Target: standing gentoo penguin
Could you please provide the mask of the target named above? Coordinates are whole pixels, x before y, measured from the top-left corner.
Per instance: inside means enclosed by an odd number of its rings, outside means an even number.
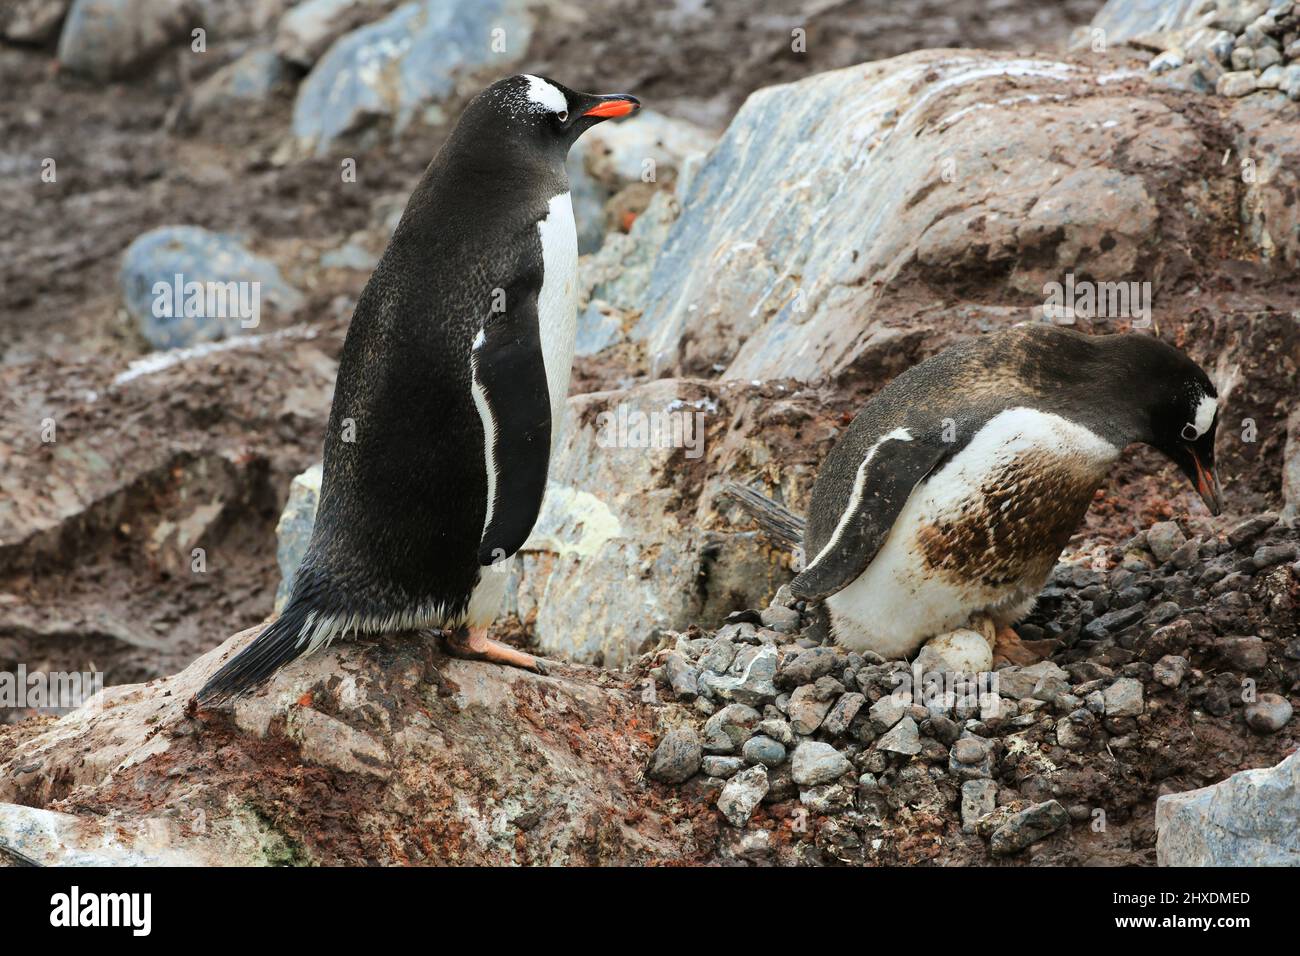
[[[1146,334],[1089,335],[1040,323],[978,337],[952,347],[903,373],[866,404],[831,451],[815,482],[803,544],[808,563],[790,585],[795,597],[824,602],[835,639],[852,650],[870,650],[893,660],[912,656],[929,638],[966,627],[1015,644],[1010,625],[1026,615],[1108,471],[1127,445],[1142,441],[1165,453],[1189,476],[1212,513],[1220,513],[1220,489],[1213,465],[1218,393],[1203,370],[1182,353]]]
[[[426,628],[449,630],[448,641],[456,653],[541,670],[536,658],[486,638],[486,627],[497,614],[507,577],[505,563],[524,543],[539,513],[555,434],[566,399],[576,327],[576,233],[564,160],[579,135],[604,119],[629,115],[640,107],[633,96],[580,94],[544,77],[521,75],[497,82],[473,99],[417,186],[383,256],[359,298],[341,355],[324,452],[323,484],[313,533],[283,613],[199,691],[199,703],[214,704],[261,683],[284,664],[344,636]]]

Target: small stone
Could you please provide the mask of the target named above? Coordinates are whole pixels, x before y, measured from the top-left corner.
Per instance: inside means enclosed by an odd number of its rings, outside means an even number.
[[[1278,89],[1282,87],[1285,81],[1285,72],[1283,67],[1279,64],[1274,64],[1269,66],[1261,72],[1256,83],[1259,89]]]
[[[934,715],[927,719],[921,727],[921,731],[950,746],[957,741],[961,733],[961,726],[954,720],[942,715]]]
[[[1228,542],[1232,548],[1239,549],[1253,541],[1276,524],[1278,520],[1278,515],[1270,513],[1264,513],[1244,520],[1236,525],[1228,532],[1227,537]]]
[[[1251,560],[1256,571],[1263,571],[1278,564],[1291,561],[1296,557],[1296,545],[1287,543],[1259,547],[1254,553]]]
[[[646,776],[663,783],[678,784],[684,782],[700,770],[702,761],[702,748],[694,728],[680,727],[671,730],[663,737],[653,754],[646,772]]]
[[[798,631],[801,620],[799,612],[793,608],[774,605],[763,610],[760,615],[761,623],[766,627],[783,634],[793,634]]]
[[[1268,649],[1262,639],[1256,636],[1247,637],[1226,637],[1217,642],[1217,649],[1230,665],[1239,670],[1248,673],[1260,670],[1268,664]]]
[[[788,658],[777,671],[775,682],[778,687],[791,690],[802,685],[813,683],[819,678],[830,673],[834,666],[837,652],[827,647],[814,647],[800,652],[792,658]]]
[[[1166,623],[1178,616],[1181,612],[1181,607],[1175,601],[1164,601],[1155,606],[1146,617],[1150,623],[1159,625]]]
[[[1016,853],[1045,838],[1068,824],[1069,816],[1064,807],[1056,800],[1049,800],[1030,807],[1013,815],[991,834],[990,849],[994,856],[1004,856]]]
[[[1290,720],[1293,714],[1293,708],[1289,700],[1277,694],[1265,693],[1259,695],[1258,699],[1245,707],[1245,720],[1252,729],[1261,733],[1274,733],[1282,729]]]
[[[769,782],[766,768],[761,765],[756,765],[738,773],[729,779],[718,798],[717,806],[729,823],[737,827],[744,826],[769,790]]]
[[[786,757],[785,747],[777,741],[769,737],[759,734],[746,741],[742,749],[742,753],[745,761],[751,764],[762,764],[768,767],[774,767],[785,761]]]
[[[1144,694],[1142,682],[1134,678],[1123,677],[1118,679],[1103,692],[1106,717],[1140,716],[1144,709]]]
[[[680,698],[689,700],[695,698],[698,694],[698,670],[690,665],[682,655],[675,652],[669,654],[663,665],[665,675],[674,693]]]
[[[1171,553],[1168,560],[1176,569],[1186,570],[1192,567],[1199,558],[1201,543],[1199,539],[1193,539],[1184,543]]]
[[[851,808],[853,800],[853,791],[843,785],[836,783],[825,785],[808,787],[800,791],[800,803],[814,814],[835,814]]]
[[[997,785],[994,781],[987,779],[966,780],[962,785],[960,808],[963,832],[973,833],[979,820],[993,812],[996,806]]]
[[[876,744],[877,749],[906,755],[914,755],[919,754],[922,748],[918,726],[912,716],[907,716],[898,721],[891,730],[879,739]]]
[[[707,720],[704,726],[704,735],[703,748],[706,752],[728,754],[734,753],[751,734],[754,726],[760,719],[759,713],[749,706],[736,703],[724,707]]]
[[[792,746],[795,741],[795,736],[788,722],[778,718],[772,718],[761,721],[757,728],[758,733],[768,736],[787,747]]]
[[[815,685],[806,684],[797,688],[791,696],[787,710],[792,728],[796,734],[807,735],[815,733],[832,706],[831,701],[817,700]]]
[[[1269,45],[1264,45],[1255,49],[1255,54],[1253,68],[1258,71],[1264,71],[1282,62],[1282,53],[1276,48]]]
[[[967,737],[958,740],[952,747],[952,756],[957,762],[968,765],[977,764],[984,759],[988,751],[987,742],[975,737]]]
[[[1235,35],[1225,30],[1220,30],[1211,37],[1207,47],[1221,65],[1229,65],[1231,55],[1235,42]]]
[[[1186,658],[1176,655],[1165,655],[1152,667],[1152,676],[1160,684],[1171,689],[1177,688],[1185,677],[1190,665]]]
[[[1155,74],[1160,74],[1174,70],[1184,65],[1185,58],[1184,51],[1177,49],[1171,49],[1163,52],[1154,57],[1148,65],[1148,70]]]
[[[865,702],[865,698],[861,693],[852,692],[841,695],[821,723],[821,730],[831,735],[838,736],[844,733]]]
[[[1300,63],[1292,63],[1285,68],[1284,73],[1284,77],[1281,88],[1288,96],[1290,100],[1295,101],[1300,100]]]
[[[1216,85],[1216,94],[1227,97],[1242,97],[1254,91],[1257,85],[1255,74],[1246,69],[1236,72],[1229,72],[1220,77]]]
[[[1071,685],[1065,681],[1049,675],[1039,679],[1030,696],[1034,699],[1053,704],[1060,696],[1070,694]]]
[[[1167,521],[1154,524],[1148,531],[1146,540],[1149,549],[1155,558],[1161,563],[1168,561],[1176,550],[1186,543],[1186,537],[1176,522]]]
[[[1240,71],[1248,71],[1253,69],[1255,64],[1255,51],[1248,46],[1235,47],[1230,56],[1230,60],[1229,64],[1233,70]]]
[[[1103,692],[1099,690],[1095,690],[1088,693],[1084,699],[1085,707],[1096,716],[1104,716],[1105,712],[1105,700]]]
[[[817,679],[812,686],[817,700],[830,702],[835,700],[839,695],[844,693],[846,689],[843,684],[834,677],[827,674]]]
[[[798,793],[798,787],[793,780],[789,760],[778,767],[768,769],[769,791],[763,799],[764,803],[773,803],[784,802],[795,798]]]
[[[702,758],[701,765],[701,772],[710,777],[727,778],[738,772],[747,765],[741,757],[716,755],[707,755]]]
[[[907,711],[909,705],[897,701],[890,696],[886,696],[875,702],[869,709],[869,716],[872,723],[879,732],[884,733],[897,724]]]
[[[853,769],[852,764],[834,747],[825,743],[813,741],[804,741],[795,749],[791,762],[792,779],[801,786],[813,786],[834,781],[845,773]]]
[[[1078,709],[1073,711],[1064,719],[1058,722],[1056,728],[1057,741],[1059,745],[1069,750],[1079,750],[1084,748],[1091,740],[1095,731],[1097,722],[1096,716],[1087,709]]]
[[[699,668],[721,675],[725,674],[730,666],[736,654],[736,645],[724,638],[716,638],[698,661]]]
[[[753,706],[760,706],[775,699],[777,691],[773,681],[777,668],[777,649],[771,645],[758,648],[747,648],[738,652],[726,676],[709,678],[708,683],[716,695],[722,698]]]

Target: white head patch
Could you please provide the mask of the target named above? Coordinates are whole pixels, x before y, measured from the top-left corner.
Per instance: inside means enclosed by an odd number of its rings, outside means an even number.
[[[567,101],[563,93],[557,88],[540,77],[528,74],[523,74],[528,82],[527,96],[529,103],[534,104],[535,110],[539,112],[544,111],[558,113],[567,111],[568,107]]]
[[[1190,441],[1197,439],[1206,433],[1213,423],[1217,410],[1217,399],[1211,396],[1203,395],[1199,400],[1194,413],[1194,421],[1183,427],[1183,438]]]

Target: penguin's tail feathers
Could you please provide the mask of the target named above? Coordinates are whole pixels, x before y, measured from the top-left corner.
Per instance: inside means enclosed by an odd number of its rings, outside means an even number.
[[[782,505],[752,487],[730,482],[724,487],[723,492],[734,499],[746,513],[753,517],[763,531],[776,540],[789,547],[798,546],[802,541],[805,529],[805,521]]]
[[[304,602],[295,602],[291,599],[280,616],[273,621],[248,645],[219,669],[198,692],[195,699],[200,707],[209,708],[225,703],[258,687],[280,668],[303,654],[315,649],[322,642],[314,638],[324,635],[323,619]]]

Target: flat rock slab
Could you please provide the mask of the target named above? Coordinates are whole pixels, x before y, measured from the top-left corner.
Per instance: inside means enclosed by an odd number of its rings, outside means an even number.
[[[72,715],[0,728],[0,840],[38,862],[245,864],[641,864],[689,859],[697,846],[690,821],[678,823],[660,809],[655,789],[641,778],[653,737],[635,729],[652,721],[633,691],[603,673],[568,667],[551,676],[448,658],[423,635],[397,635],[367,644],[342,644],[285,668],[263,689],[226,710],[187,713],[187,702],[218,665],[259,633],[260,626],[238,634],[177,675],[143,684],[111,687]]]
[[[1300,754],[1292,754],[1274,767],[1242,771],[1213,786],[1160,797],[1156,804],[1157,860],[1163,866],[1300,866]]]

